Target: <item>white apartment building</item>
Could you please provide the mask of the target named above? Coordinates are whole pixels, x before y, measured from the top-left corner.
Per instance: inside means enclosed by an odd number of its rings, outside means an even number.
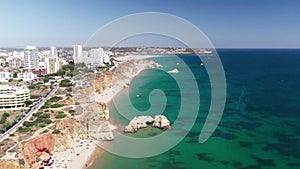
[[[24,81],[31,81],[35,79],[37,79],[37,75],[31,72],[26,72],[24,73],[17,73],[17,77],[18,79],[22,79]]]
[[[1,58],[0,59],[0,66],[5,66],[6,63],[5,59]]]
[[[98,66],[105,66],[104,62],[105,63],[109,63],[110,65],[110,58],[107,54],[103,49],[104,48],[100,48],[96,49],[91,49],[89,52],[89,58],[87,59],[90,64]]]
[[[38,68],[38,59],[39,61],[38,54],[38,49],[36,47],[32,46],[27,46],[24,51],[24,68],[30,69],[34,69]]]
[[[101,48],[90,49],[89,51],[82,51],[82,46],[78,45],[74,45],[73,47],[74,53],[74,58],[73,56],[74,62],[75,63],[85,63],[85,64],[93,67],[96,66],[105,66],[105,63],[111,64],[109,55]]]
[[[45,65],[47,72],[45,73],[50,74],[55,73],[60,69],[60,65],[59,58],[57,57],[49,56],[51,57],[46,57],[45,60]]]
[[[23,66],[23,60],[21,58],[17,57],[10,57],[9,61],[8,61],[10,69],[11,68],[19,68]]]
[[[11,73],[10,72],[2,71],[0,73],[0,82],[8,82],[8,81],[11,77]]]
[[[82,48],[83,50],[82,45],[73,45],[73,57],[74,63],[81,63],[82,61]]]
[[[16,86],[0,85],[0,110],[18,110],[23,108],[26,106],[24,102],[30,98],[30,92],[28,88],[24,86]]]
[[[52,46],[50,48],[50,56],[57,56],[57,51],[56,47]]]

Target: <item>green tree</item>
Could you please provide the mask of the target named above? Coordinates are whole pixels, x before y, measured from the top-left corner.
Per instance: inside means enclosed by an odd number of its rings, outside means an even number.
[[[34,103],[32,102],[34,101],[28,100],[27,100],[23,102],[27,105],[25,106],[28,106]]]
[[[16,71],[13,75],[13,78],[17,78],[17,73]]]
[[[56,134],[62,133],[61,132],[61,131],[57,129],[56,129],[51,133]]]
[[[43,77],[45,78],[43,79],[44,83],[47,83],[49,80],[49,76],[47,75]]]
[[[61,81],[60,84],[61,87],[68,87],[72,86],[71,81],[67,79],[65,79]]]

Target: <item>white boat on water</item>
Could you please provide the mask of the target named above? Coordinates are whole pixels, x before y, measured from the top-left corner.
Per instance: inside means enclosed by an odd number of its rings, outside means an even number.
[[[175,68],[175,69],[168,71],[168,73],[174,73],[172,74],[176,73],[179,73],[178,69]]]

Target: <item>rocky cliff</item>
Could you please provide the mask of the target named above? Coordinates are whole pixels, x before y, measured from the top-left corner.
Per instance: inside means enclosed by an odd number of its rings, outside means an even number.
[[[87,139],[87,135],[84,130],[82,126],[79,122],[72,118],[69,118],[64,120],[56,122],[56,123],[52,129],[60,132],[58,134],[48,133],[33,139],[21,144],[20,146],[25,162],[30,166],[32,166],[38,162],[39,157],[43,154],[49,154],[54,152],[55,151],[64,151],[69,148],[72,148],[74,142],[79,140],[80,139]]]
[[[111,72],[107,72],[105,73],[97,73],[94,80],[93,85],[94,83],[95,92],[99,93],[100,94],[105,90],[112,87],[113,85],[113,73]]]
[[[49,153],[53,152],[54,148],[54,139],[53,134],[46,134],[37,138],[25,143],[21,145],[21,148],[24,159],[28,165],[32,166],[32,165],[36,163],[39,156],[43,153]]]
[[[82,112],[84,112],[80,117],[80,121],[83,127],[84,126],[87,130],[88,134],[93,138],[103,140],[113,140],[114,138],[112,132],[111,126],[109,120],[108,122],[109,116],[109,110],[106,104],[97,102],[93,102],[86,104],[80,105],[84,111]]]
[[[0,169],[25,169],[22,165],[21,167],[18,161],[14,161],[12,160],[10,161],[0,161]]]
[[[100,72],[95,75],[92,84],[94,87],[95,92],[99,93],[99,94],[103,93],[103,91],[112,87],[113,85],[118,84],[122,84],[127,85],[125,84],[130,84],[131,79],[141,71],[145,69],[160,67],[156,62],[149,60],[131,60],[133,61],[124,62],[118,65],[115,70],[104,72]]]
[[[60,131],[60,133],[54,135],[54,151],[58,152],[60,151],[64,151],[70,148],[72,148],[75,141],[79,141],[81,139],[88,139],[88,137],[84,128],[80,123],[80,122],[75,119],[71,118],[68,118],[62,121],[58,121],[54,127],[56,128],[54,129]]]

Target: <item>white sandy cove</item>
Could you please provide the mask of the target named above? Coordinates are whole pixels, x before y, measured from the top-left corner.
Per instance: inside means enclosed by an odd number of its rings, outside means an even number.
[[[119,93],[124,89],[124,85],[121,81],[120,83],[116,84],[110,88],[105,90],[100,94],[95,94],[95,101],[98,102],[102,102],[107,104]],[[129,56],[124,56],[116,58],[116,60],[123,61],[123,62],[133,60],[145,59],[150,58],[159,57],[159,55],[127,55]],[[138,75],[138,74],[145,69],[138,67],[138,72],[137,70],[136,74],[132,74],[130,78],[131,79]]]

